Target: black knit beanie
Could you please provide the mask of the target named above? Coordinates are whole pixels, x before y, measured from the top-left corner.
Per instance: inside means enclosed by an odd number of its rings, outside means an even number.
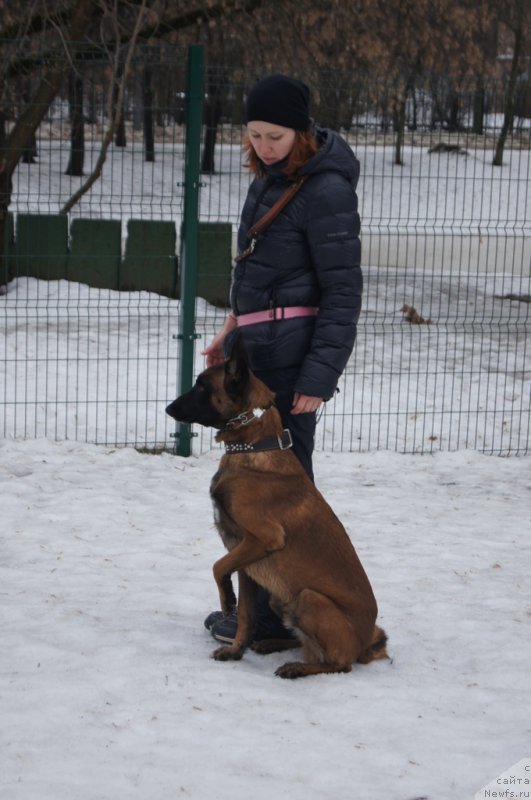
[[[305,132],[310,126],[311,120],[309,114],[310,90],[305,84],[295,79],[280,74],[276,74],[264,78],[257,82],[251,89],[247,98],[246,111],[246,122],[262,121]]]

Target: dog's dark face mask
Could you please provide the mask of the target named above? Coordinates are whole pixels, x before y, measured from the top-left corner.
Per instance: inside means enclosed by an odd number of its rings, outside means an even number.
[[[222,428],[225,421],[223,417],[213,404],[213,385],[201,374],[190,391],[182,395],[167,406],[166,413],[176,421],[188,423],[198,423],[207,427]]]
[[[166,413],[178,422],[197,423],[207,427],[223,428],[226,422],[242,411],[245,406],[247,389],[249,385],[250,375],[247,363],[241,351],[237,349],[223,365],[211,367],[199,375],[195,384],[190,391],[182,395],[166,407]]]

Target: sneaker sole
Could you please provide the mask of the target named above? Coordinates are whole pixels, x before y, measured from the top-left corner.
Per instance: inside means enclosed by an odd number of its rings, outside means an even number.
[[[217,641],[224,644],[233,644],[234,642],[234,638],[232,637],[220,635],[212,632],[212,628],[210,631],[213,638]]]

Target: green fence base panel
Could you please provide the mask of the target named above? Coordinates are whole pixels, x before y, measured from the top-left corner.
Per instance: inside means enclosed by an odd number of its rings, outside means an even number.
[[[176,248],[176,232],[175,223],[170,221],[129,220],[127,226],[127,237],[124,258],[120,268],[119,289],[123,291],[146,291],[153,292],[176,299],[178,283]]]
[[[80,218],[72,221],[70,228],[70,254],[68,266],[68,279],[77,282],[100,288],[118,290],[121,253],[121,222],[117,220],[108,220],[84,219]]]
[[[200,223],[198,235],[198,281],[197,294],[212,304],[218,306],[227,306],[229,301],[229,291],[232,260],[232,226],[228,223]]]
[[[15,257],[11,267],[15,276],[28,276],[46,280],[56,280],[66,278],[68,261],[68,215],[50,215],[18,213],[16,220],[15,249]]]

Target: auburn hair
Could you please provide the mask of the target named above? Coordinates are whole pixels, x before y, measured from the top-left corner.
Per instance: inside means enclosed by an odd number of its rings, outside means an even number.
[[[310,131],[301,132],[296,130],[294,144],[283,171],[289,179],[295,179],[303,165],[318,151],[319,147],[315,135]],[[256,153],[252,145],[249,135],[245,133],[243,139],[243,149],[245,156],[244,166],[248,168],[251,173],[259,177],[263,177],[265,173],[263,165]]]

